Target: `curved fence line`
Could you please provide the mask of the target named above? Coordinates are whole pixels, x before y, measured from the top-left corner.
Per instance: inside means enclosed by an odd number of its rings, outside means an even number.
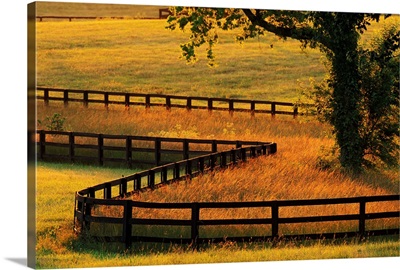
[[[275,240],[284,238],[303,239],[312,239],[395,234],[399,234],[399,221],[394,227],[375,230],[367,229],[366,222],[370,220],[381,219],[399,219],[400,213],[398,203],[396,209],[391,211],[369,212],[366,204],[375,203],[384,203],[390,201],[400,201],[400,195],[391,195],[345,198],[298,200],[239,202],[207,202],[173,203],[139,202],[123,198],[132,194],[147,190],[151,190],[176,181],[190,179],[204,173],[234,165],[259,156],[272,154],[276,152],[276,143],[260,143],[262,144],[236,148],[225,151],[211,153],[159,166],[140,172],[78,191],[75,195],[74,217],[75,231],[82,233],[88,233],[94,238],[112,242],[123,242],[127,248],[131,248],[133,242],[154,242],[191,244],[195,247],[202,243],[211,243],[229,240],[236,241],[256,241]],[[285,224],[331,222],[352,221],[358,222],[358,230],[345,232],[327,232],[312,234],[283,235],[280,231],[281,225]],[[201,237],[200,228],[212,226],[225,226],[228,225],[265,225],[270,226],[269,232],[261,236],[249,236]],[[359,211],[355,213],[336,215],[328,215],[324,214],[311,216],[282,216],[282,210],[288,207],[324,205],[330,207],[340,204],[345,205],[354,204]],[[254,209],[259,208],[268,209],[269,214],[262,218],[247,218],[225,219],[215,218],[207,219],[201,218],[201,211],[208,209],[238,209],[236,208]],[[187,227],[190,231],[190,237],[175,237],[164,235],[160,237],[141,235],[135,232],[134,226],[170,226]],[[134,215],[134,209],[157,209],[162,210],[177,209],[190,211],[190,218],[184,219],[141,218]],[[91,225],[97,223],[123,226],[120,236],[107,235],[97,236],[91,234]],[[94,214],[94,210],[103,207],[120,207],[122,215],[118,217]]]
[[[196,139],[156,137],[146,136],[119,135],[76,132],[37,130],[35,139],[31,140],[36,142],[37,146],[37,157],[42,160],[53,159],[72,161],[95,162],[101,166],[112,163],[125,164],[130,168],[135,163],[151,164],[157,166],[175,161],[188,159],[194,156],[202,155],[244,146],[268,144],[270,154],[277,152],[276,143],[271,143],[255,141]]]
[[[120,105],[124,105],[127,109],[131,106],[142,106],[146,108],[159,106],[164,107],[168,110],[172,108],[186,108],[187,110],[200,109],[211,111],[218,110],[216,111],[243,112],[249,112],[252,116],[256,113],[271,114],[272,116],[279,115],[291,115],[296,118],[299,115],[304,115],[305,113],[299,112],[298,107],[295,103],[257,100],[218,98],[213,98],[193,96],[166,95],[162,94],[148,94],[136,93],[110,92],[95,90],[83,90],[61,89],[38,87],[36,99],[43,100],[46,105],[51,101],[63,102],[64,106],[68,106],[69,102],[76,102],[81,103],[87,108],[90,103],[97,104],[103,104],[107,109],[111,104]],[[312,105],[303,105],[306,107]]]
[[[140,236],[132,236],[132,224],[184,225],[183,226],[196,224],[197,229],[198,223],[195,212],[191,215],[194,221],[159,220],[143,219],[132,219],[132,207],[159,208],[163,209],[174,208],[193,208],[192,204],[177,204],[149,203],[135,202],[131,200],[117,200],[133,193],[149,189],[153,189],[176,181],[190,179],[200,174],[238,164],[240,162],[244,162],[249,158],[254,158],[258,156],[273,154],[276,152],[276,143],[263,143],[265,144],[236,148],[231,150],[212,153],[167,164],[149,169],[138,173],[101,184],[76,192],[75,197],[74,218],[75,230],[83,232],[90,230],[90,224],[93,222],[117,224],[123,224],[123,235],[119,237],[103,237],[103,239],[112,239],[125,243],[127,248],[130,247],[134,238]],[[92,209],[100,206],[123,206],[124,218],[106,217],[94,217],[92,214]],[[117,193],[113,195],[113,187],[117,187]],[[198,238],[198,231],[193,233],[196,239]],[[156,241],[165,241],[158,239],[152,239]]]

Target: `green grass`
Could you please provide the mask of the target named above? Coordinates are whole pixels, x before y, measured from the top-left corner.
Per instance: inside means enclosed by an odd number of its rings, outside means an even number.
[[[310,86],[309,79],[314,77],[317,82],[323,79],[326,72],[323,62],[325,58],[317,49],[300,50],[300,42],[290,39],[282,41],[271,33],[248,41],[241,45],[234,40],[236,31],[223,31],[219,33],[220,39],[214,50],[217,56],[218,68],[207,68],[204,48],[198,49],[199,62],[189,66],[181,57],[180,44],[187,42],[190,33],[164,29],[167,25],[166,20],[94,20],[92,21],[56,21],[37,23],[38,64],[37,69],[37,78],[38,86],[116,91],[175,94],[217,97],[258,99],[285,101],[297,101],[301,91]],[[372,25],[359,42],[365,44],[380,28],[384,23]],[[108,14],[108,7],[100,8],[93,13]],[[398,15],[387,21],[398,21]],[[38,13],[41,9],[39,4]]]
[[[221,39],[215,51],[218,56],[219,67],[211,69],[206,65],[202,51],[202,58],[196,65],[189,65],[180,58],[180,44],[187,41],[188,33],[165,30],[166,22],[162,20],[111,20],[105,21],[55,22],[45,22],[37,24],[38,54],[38,86],[83,89],[93,89],[135,92],[194,95],[199,96],[295,101],[298,97],[299,83],[308,84],[309,77],[323,78],[324,68],[321,62],[322,55],[316,50],[301,51],[299,42],[290,40],[283,42],[271,35],[247,42],[242,46],[234,41],[234,33],[221,33]],[[270,43],[274,43],[274,49],[270,48]]]
[[[324,58],[317,50],[300,51],[300,43],[292,40],[282,42],[272,35],[252,40],[241,45],[234,41],[234,32],[220,32],[221,39],[215,50],[219,67],[211,69],[206,66],[204,50],[199,50],[202,59],[196,65],[187,65],[180,57],[180,44],[188,40],[189,32],[171,32],[165,29],[166,20],[127,20],[59,21],[45,21],[37,24],[37,81],[39,86],[67,88],[153,93],[292,101],[298,100],[298,89],[307,87],[310,76],[320,81],[325,73],[322,62]],[[60,104],[46,107],[38,103],[38,118],[43,119],[57,112],[66,117],[66,128],[70,131],[159,136],[272,141],[278,142],[278,154],[272,159],[266,159],[252,171],[273,168],[273,174],[262,172],[260,179],[275,177],[283,183],[281,198],[298,197],[314,197],[332,193],[332,186],[340,187],[335,191],[340,194],[344,190],[354,193],[367,194],[368,190],[387,194],[398,193],[398,171],[374,172],[360,178],[345,177],[338,172],[321,171],[315,166],[322,147],[329,147],[334,143],[328,127],[313,120],[301,118],[294,120],[289,117],[257,115],[252,118],[247,114],[235,113],[232,117],[223,112],[207,112],[178,110],[132,108],[128,111],[114,107],[107,111],[101,106],[90,105],[88,109],[72,104],[66,109]],[[200,251],[194,252],[186,246],[147,244],[136,244],[131,253],[123,251],[123,245],[98,243],[79,238],[73,232],[73,217],[74,193],[81,189],[131,174],[134,170],[81,165],[40,162],[37,169],[37,252],[39,268],[90,267],[196,263],[286,260],[399,256],[399,237],[370,238],[363,242],[352,239],[340,241],[286,242],[272,248],[270,243],[254,244],[227,243],[202,247]],[[111,16],[145,17],[158,15],[158,8],[137,6],[43,3],[38,3],[38,15]],[[142,195],[149,200],[164,195],[160,192]],[[374,26],[366,35],[362,42],[371,37],[378,27]],[[299,190],[298,194],[291,192],[289,183],[296,184]],[[310,189],[308,184],[324,186],[324,189]],[[274,166],[277,160],[286,166]],[[297,183],[285,179],[303,179]],[[356,191],[349,190],[350,183]],[[173,200],[169,194],[167,200]]]
[[[242,246],[231,243],[226,243],[203,250],[193,252],[190,248],[186,249],[178,246],[164,246],[164,251],[159,251],[149,252],[145,250],[136,250],[134,254],[126,253],[117,253],[82,250],[77,257],[75,254],[64,254],[56,256],[49,254],[44,256],[38,268],[65,268],[74,265],[80,267],[133,266],[156,265],[185,264],[204,263],[215,263],[276,261],[291,260],[304,260],[342,258],[386,257],[399,255],[398,246],[398,240],[387,238],[379,238],[365,242],[345,242],[338,241],[331,243],[289,243],[281,247],[270,248],[270,244],[254,244]]]
[[[159,18],[159,8],[167,8],[164,6],[140,5],[114,4],[101,4],[79,3],[73,3],[47,2],[37,2],[37,16],[84,16],[110,17],[114,16],[117,17],[140,18]]]
[[[276,156],[256,161],[242,168],[210,176],[194,179],[191,183],[168,186],[153,193],[142,193],[140,199],[150,201],[165,201],[188,200],[194,196],[196,200],[209,200],[211,196],[219,200],[236,200],[239,195],[237,191],[229,192],[229,187],[223,185],[225,178],[234,184],[230,190],[236,186],[242,186],[248,193],[249,200],[268,200],[277,195],[280,199],[320,198],[329,195],[336,197],[375,194],[389,194],[398,193],[398,172],[369,173],[359,178],[346,177],[338,172],[320,171],[315,165],[321,147],[331,145],[332,139],[329,135],[329,128],[315,121],[304,121],[299,118],[295,120],[290,117],[277,117],[272,120],[270,116],[261,116],[251,117],[246,113],[236,113],[232,116],[223,112],[210,113],[201,111],[188,112],[178,109],[168,112],[163,108],[146,110],[140,107],[129,111],[92,106],[86,110],[79,105],[72,105],[66,108],[54,106],[46,107],[39,106],[39,118],[58,112],[67,117],[66,124],[69,130],[118,134],[136,134],[207,138],[254,140],[270,140],[278,142],[278,152]],[[285,260],[363,257],[397,256],[400,244],[397,237],[371,239],[361,244],[350,238],[346,243],[340,242],[281,243],[278,249],[268,244],[240,246],[231,243],[203,247],[200,252],[193,252],[186,246],[176,246],[149,244],[143,243],[135,245],[132,253],[125,253],[123,244],[112,244],[92,242],[78,238],[72,231],[74,194],[78,190],[135,172],[127,169],[113,169],[102,167],[65,164],[57,164],[40,162],[38,167],[37,198],[38,220],[37,244],[38,266],[42,268],[75,267],[92,267],[124,265],[140,265],[248,261]],[[257,186],[251,185],[255,180],[246,178],[246,171],[250,171],[258,181]],[[186,192],[191,187],[199,192]],[[143,233],[148,233],[145,228],[141,228]],[[81,120],[84,113],[86,121]],[[218,229],[214,233],[219,234]]]
[[[213,245],[207,245],[201,246],[199,251],[193,251],[188,245],[178,245],[143,243],[136,243],[130,252],[125,252],[122,244],[109,244],[82,239],[74,234],[72,228],[72,218],[73,194],[76,190],[112,179],[122,174],[132,173],[133,171],[122,169],[113,169],[88,166],[66,164],[46,163],[40,162],[37,168],[38,174],[37,185],[37,245],[36,250],[38,258],[37,268],[102,267],[110,266],[159,265],[203,263],[244,262],[319,259],[383,257],[399,256],[399,237],[381,237],[369,238],[361,242],[356,239],[289,242],[281,242],[273,246],[270,242],[260,243],[235,243],[229,242]]]

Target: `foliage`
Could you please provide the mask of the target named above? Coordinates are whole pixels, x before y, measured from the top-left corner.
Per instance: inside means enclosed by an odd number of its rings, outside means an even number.
[[[399,146],[398,142],[400,129],[399,108],[400,101],[399,78],[400,71],[399,48],[400,31],[397,26],[391,25],[383,30],[382,35],[373,39],[372,49],[368,50],[360,50],[359,70],[361,77],[361,91],[362,97],[360,101],[360,109],[363,115],[362,126],[360,132],[363,144],[364,154],[367,158],[369,156],[391,166],[396,166],[398,163],[398,152]],[[372,161],[365,158],[363,164],[370,165]]]
[[[326,56],[330,63],[330,75],[329,87],[333,89],[332,94],[332,109],[330,123],[333,125],[337,143],[340,149],[339,160],[343,167],[353,172],[359,172],[363,163],[364,147],[362,132],[362,116],[359,102],[365,93],[362,93],[360,81],[362,76],[359,70],[360,53],[358,49],[358,42],[360,37],[373,21],[379,21],[381,15],[375,14],[328,12],[277,11],[242,9],[200,8],[192,8],[176,7],[173,15],[168,18],[169,28],[173,30],[177,28],[184,30],[189,27],[191,34],[189,43],[181,45],[184,57],[188,62],[197,60],[195,49],[207,43],[206,51],[210,66],[214,66],[214,56],[212,48],[218,41],[218,29],[227,30],[239,28],[243,31],[236,37],[239,42],[270,32],[284,39],[291,38],[301,41],[301,47],[319,48]]]
[[[370,49],[365,49],[360,46],[358,49],[359,56],[358,63],[358,71],[360,75],[360,98],[357,104],[361,119],[359,132],[362,144],[363,158],[363,164],[369,167],[382,163],[391,166],[396,166],[398,163],[398,152],[399,146],[398,142],[400,129],[399,122],[399,62],[398,54],[399,52],[399,45],[398,41],[400,33],[396,25],[391,24],[383,29],[379,36],[372,38]],[[334,80],[328,76],[321,84],[313,84],[311,93],[305,92],[306,97],[312,99],[316,105],[313,113],[322,121],[333,123],[333,111],[334,101],[332,97]]]
[[[65,117],[61,117],[63,116],[59,113],[54,113],[51,117],[49,116],[46,117],[45,120],[37,120],[40,125],[44,125],[47,129],[47,130],[54,131],[63,131],[65,130],[64,123],[66,119]]]

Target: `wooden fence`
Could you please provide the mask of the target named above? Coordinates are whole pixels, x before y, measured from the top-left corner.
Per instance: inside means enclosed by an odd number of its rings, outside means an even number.
[[[37,19],[41,22],[45,19],[50,19],[55,20],[53,19],[62,20],[69,20],[70,22],[74,19],[75,20],[88,20],[107,19],[123,19],[126,17],[118,16],[101,17],[93,16],[46,16],[42,15],[44,16],[36,16]]]
[[[146,189],[152,189],[176,181],[194,177],[199,174],[228,166],[251,157],[269,154],[269,145],[259,145],[209,154],[161,166],[76,192],[75,198],[74,217],[75,231],[90,233],[91,224],[96,223],[122,225],[122,236],[102,236],[97,238],[108,241],[125,243],[126,248],[130,248],[133,242],[155,242],[191,244],[195,247],[202,243],[222,242],[227,240],[238,241],[264,241],[268,239],[276,240],[280,238],[311,239],[394,234],[399,234],[399,227],[376,230],[366,230],[366,220],[393,218],[399,218],[400,211],[367,212],[367,203],[380,203],[390,201],[400,201],[400,195],[394,195],[325,199],[293,200],[246,202],[203,202],[181,203],[154,203],[119,199],[131,194]],[[279,228],[281,224],[328,222],[336,221],[358,221],[358,230],[347,232],[290,235],[282,235]],[[220,237],[207,238],[201,236],[199,227],[216,226],[223,225],[271,225],[271,234],[262,236]],[[323,215],[282,217],[279,209],[296,206],[311,206],[322,205],[333,206],[340,204],[358,204],[358,213],[335,215]],[[270,217],[260,218],[218,219],[202,219],[200,213],[203,209],[236,209],[239,208],[253,209],[258,208],[270,208]],[[134,225],[163,226],[181,226],[190,228],[190,237],[170,237],[166,235],[159,237],[138,235],[133,228]],[[139,218],[134,216],[132,211],[136,208],[169,210],[173,209],[189,210],[191,219],[181,219]],[[93,215],[92,210],[101,206],[118,206],[123,208],[123,217],[117,217]],[[117,187],[113,195],[113,187]]]
[[[171,14],[172,16],[172,13],[169,8],[162,8],[164,9],[159,9],[159,19],[165,19],[169,17]]]
[[[255,141],[208,140],[204,139],[192,139],[153,137],[145,136],[117,135],[74,132],[68,132],[37,130],[35,139],[37,146],[37,157],[42,160],[53,160],[58,159],[74,162],[78,161],[85,162],[94,162],[102,166],[106,163],[112,163],[127,164],[130,168],[135,163],[151,164],[156,166],[174,161],[185,159],[195,156],[214,153],[223,150],[235,148],[238,149],[243,146],[256,145],[267,145],[269,153],[275,153],[277,149],[276,143],[270,143]]]
[[[367,212],[367,203],[383,203],[389,201],[400,201],[400,195],[392,195],[346,198],[270,201],[246,202],[203,202],[181,203],[158,203],[134,201],[122,198],[140,191],[157,188],[176,181],[190,179],[198,175],[237,164],[258,156],[276,153],[276,143],[264,143],[244,147],[243,145],[250,142],[236,142],[239,148],[211,153],[170,163],[78,191],[75,195],[74,217],[75,231],[82,233],[88,233],[91,237],[107,241],[124,243],[126,248],[130,248],[133,242],[150,242],[181,243],[192,244],[194,248],[203,243],[214,243],[228,240],[237,241],[255,241],[276,240],[282,238],[307,239],[332,238],[373,235],[399,234],[398,222],[395,227],[376,230],[367,229],[366,221],[378,219],[399,218],[400,211]],[[334,233],[330,232],[314,234],[281,235],[280,228],[282,224],[329,222],[338,221],[358,221],[358,230]],[[219,226],[228,225],[270,225],[270,233],[262,236],[245,236],[203,237],[200,232],[200,227]],[[287,207],[324,205],[328,206],[352,204],[357,206],[358,213],[335,215],[324,215],[324,214],[309,216],[281,216],[281,210]],[[260,208],[269,209],[265,217],[225,219],[215,218],[205,219],[201,217],[201,210],[208,209],[236,209],[238,208],[253,209]],[[190,237],[176,237],[165,235],[157,237],[141,235],[134,230],[135,225],[156,226],[178,226],[190,228]],[[166,210],[177,209],[190,211],[190,219],[141,218],[134,215],[132,210],[140,208]],[[91,224],[122,224],[122,234],[117,236],[107,235],[96,236],[91,234]],[[114,206],[121,207],[123,215],[119,217],[94,214],[94,210],[102,206],[110,207]],[[227,141],[200,141],[213,145],[220,143],[227,143]],[[180,143],[186,144],[179,139]],[[378,208],[383,210],[384,206]]]
[[[107,19],[124,19],[127,17],[121,16],[100,16],[102,17],[96,16],[57,16],[41,15],[35,17],[41,22],[45,19],[52,19],[69,20],[70,22],[74,19],[75,20],[86,20]],[[168,16],[172,14],[169,9],[170,8],[162,8],[164,9],[159,9],[159,15],[158,19],[165,19],[169,17]],[[157,19],[156,17],[140,17],[140,19]]]
[[[84,190],[76,193],[75,219],[81,226],[81,232],[90,230],[90,223],[122,224],[124,233],[120,236],[101,236],[100,239],[112,242],[123,242],[128,249],[134,241],[143,242],[154,242],[192,244],[196,246],[202,243],[216,243],[229,240],[243,242],[285,239],[327,239],[370,235],[371,236],[399,234],[399,228],[390,228],[378,230],[366,230],[366,220],[393,218],[399,218],[400,211],[385,211],[377,213],[369,213],[365,211],[367,203],[393,201],[400,201],[400,195],[394,195],[329,199],[295,200],[248,202],[204,202],[182,203],[152,203],[127,200],[112,200],[100,199],[93,197],[94,192],[99,188],[108,190],[106,184]],[[279,229],[281,224],[311,223],[322,222],[333,222],[336,221],[358,221],[358,230],[349,232],[287,235],[280,234]],[[272,234],[260,236],[218,237],[209,238],[201,237],[199,231],[199,226],[214,226],[227,225],[270,225]],[[291,206],[306,206],[325,205],[332,206],[338,204],[356,204],[359,208],[359,213],[355,214],[280,217],[280,209]],[[200,210],[205,209],[234,209],[236,208],[245,208],[249,209],[260,208],[270,208],[273,217],[245,219],[201,219]],[[132,229],[132,225],[173,226],[190,226],[190,238],[177,238],[165,236],[161,237],[138,236]],[[186,220],[178,219],[153,219],[135,218],[132,214],[133,208],[160,209],[186,209],[191,211],[191,218]],[[122,206],[124,214],[122,218],[93,216],[91,212],[93,208],[101,205],[106,206]]]
[[[127,109],[131,106],[144,106],[146,109],[154,106],[160,106],[165,107],[168,111],[172,108],[186,108],[187,110],[198,109],[202,109],[210,111],[217,110],[229,111],[230,113],[237,112],[249,112],[253,115],[256,113],[264,113],[274,115],[291,115],[295,117],[304,113],[299,113],[298,107],[294,103],[256,100],[218,98],[198,97],[194,97],[174,95],[154,94],[131,93],[115,92],[108,92],[96,90],[55,89],[51,88],[37,87],[37,100],[43,100],[46,105],[51,101],[63,102],[64,106],[68,106],[69,102],[75,102],[82,103],[86,108],[91,103],[103,104],[107,109],[111,104],[124,105]]]

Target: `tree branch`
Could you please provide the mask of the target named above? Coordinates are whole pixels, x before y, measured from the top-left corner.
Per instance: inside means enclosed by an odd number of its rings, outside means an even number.
[[[302,26],[287,27],[279,26],[269,23],[262,18],[262,14],[257,10],[255,15],[250,9],[242,9],[244,13],[251,22],[252,24],[257,25],[261,27],[267,31],[275,34],[284,38],[288,37],[302,41],[314,42],[319,43],[325,47],[330,48],[329,43],[323,35],[318,35],[317,32],[318,30],[306,25]]]

